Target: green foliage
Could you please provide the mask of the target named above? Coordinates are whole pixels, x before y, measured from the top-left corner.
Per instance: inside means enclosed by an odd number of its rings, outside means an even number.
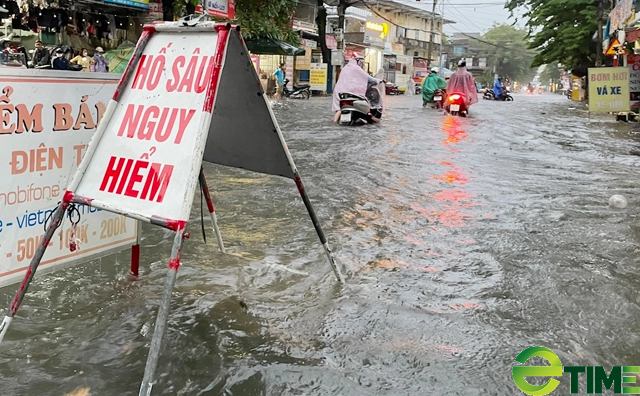
[[[297,0],[236,0],[235,7],[235,23],[241,26],[244,38],[266,36],[282,40],[294,45],[299,45],[300,42],[299,37],[291,28],[291,19],[294,11],[297,5]],[[191,12],[196,5],[200,4],[200,0],[172,0],[173,12],[178,16],[184,16]],[[164,0],[163,4],[168,0]]]
[[[556,62],[552,64],[546,64],[545,68],[541,74],[540,80],[545,84],[549,82],[551,80],[556,81],[556,82],[560,80],[561,76],[561,69],[557,66]]]
[[[505,6],[513,12],[517,7],[525,7],[529,10],[523,15],[528,18],[527,26],[529,29],[530,47],[539,51],[533,61],[533,66],[560,62],[570,68],[578,65],[591,66],[596,63],[600,44],[592,40],[593,35],[598,29],[598,6],[607,8],[609,0],[509,0]],[[601,21],[606,22],[606,13],[602,13]]]
[[[528,48],[529,43],[527,37],[527,31],[503,24],[501,25],[495,25],[488,31],[484,35],[479,45],[482,49],[482,53],[487,59],[487,65],[491,71],[495,70],[498,75],[513,80],[528,79],[533,73],[531,65],[536,53]],[[489,80],[493,84],[493,77]]]
[[[291,19],[294,11],[297,5],[297,0],[236,0],[235,7],[236,17],[238,24],[242,27],[244,36],[249,37],[267,36],[285,41],[296,46],[300,43],[299,38],[293,31],[291,27]]]

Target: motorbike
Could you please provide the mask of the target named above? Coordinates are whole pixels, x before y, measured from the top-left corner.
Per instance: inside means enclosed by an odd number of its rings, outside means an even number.
[[[486,100],[494,100],[495,98],[495,96],[492,90],[490,89],[486,89],[483,95],[483,99]]]
[[[380,93],[374,84],[369,84],[365,96],[363,96],[347,92],[339,94],[340,108],[341,112],[339,122],[340,125],[355,125],[374,124],[379,123],[382,115],[382,109],[380,97]]]
[[[395,84],[388,82],[385,85],[385,91],[386,95],[397,95],[402,94],[405,92],[398,89],[400,88]]]
[[[508,90],[505,89],[502,94],[501,96],[495,98],[496,100],[503,101],[512,101],[514,100],[511,94]]]
[[[452,92],[447,98],[445,106],[445,110],[453,116],[457,115],[465,118],[468,114],[468,109],[465,103],[465,99],[464,94],[456,92]]]
[[[294,85],[292,90],[288,89],[287,84],[288,86],[289,80],[285,78],[284,82],[285,84],[283,88],[283,92],[286,97],[296,98],[309,99],[311,95],[310,86],[309,84],[298,85]]]
[[[446,94],[446,90],[440,89],[439,89],[434,92],[433,99],[433,101],[431,107],[440,110],[438,109],[443,109],[445,106]]]

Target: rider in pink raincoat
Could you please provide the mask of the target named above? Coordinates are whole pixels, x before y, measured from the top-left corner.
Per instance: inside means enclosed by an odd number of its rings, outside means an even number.
[[[361,96],[365,96],[369,82],[376,83],[379,81],[370,76],[363,70],[364,58],[361,54],[356,54],[343,69],[340,73],[339,78],[334,88],[333,97],[332,109],[335,113],[334,121],[337,122],[340,116],[340,105],[339,94],[347,92]]]
[[[470,105],[478,102],[477,87],[474,78],[467,70],[466,66],[466,62],[464,59],[459,62],[458,69],[450,76],[447,86],[447,94],[457,93],[464,95],[466,108],[468,109]]]

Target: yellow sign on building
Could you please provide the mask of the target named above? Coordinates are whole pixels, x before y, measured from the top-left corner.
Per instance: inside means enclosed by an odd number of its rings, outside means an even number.
[[[367,21],[365,25],[366,29],[382,33],[378,36],[382,39],[386,37],[388,33],[388,25],[386,22],[380,23],[373,22],[371,21]]]
[[[589,99],[589,111],[594,113],[601,112],[622,112],[630,110],[629,76],[630,76],[628,67],[607,67],[605,68],[590,68],[588,75]]]
[[[327,63],[311,63],[310,68],[310,80],[311,90],[326,91],[327,87]]]

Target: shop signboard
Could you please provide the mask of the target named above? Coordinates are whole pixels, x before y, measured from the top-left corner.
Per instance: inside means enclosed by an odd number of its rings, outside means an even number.
[[[306,47],[305,50],[305,55],[296,57],[296,62],[295,66],[296,70],[310,70],[310,67],[312,55],[312,51],[313,51],[311,47]]]
[[[156,21],[163,21],[163,7],[162,3],[150,2],[148,5],[148,14],[145,16],[144,21],[145,24],[150,24]]]
[[[331,35],[325,35],[325,38],[327,46],[328,49],[335,50],[337,49],[337,42],[335,37]]]
[[[305,39],[301,39],[301,46],[305,48],[309,47],[310,48],[313,50],[317,49],[317,42],[313,40]]]
[[[206,4],[207,13],[212,16],[220,17],[230,19],[234,19],[235,15],[235,0],[206,0],[205,6]]]
[[[326,63],[311,63],[310,68],[310,80],[311,90],[326,91],[327,87],[327,72],[328,68]]]
[[[629,74],[630,106],[631,110],[636,112],[640,112],[640,55],[629,55],[627,58],[627,63],[629,70]]]
[[[286,58],[286,62],[285,79],[289,79],[289,83],[286,85],[291,87],[293,87],[294,81],[294,57],[292,56],[287,56]]]
[[[594,113],[601,112],[622,112],[630,110],[629,77],[630,76],[629,69],[625,67],[607,67],[605,68],[590,68],[588,75],[589,99],[589,111]]]
[[[103,0],[107,3],[111,3],[121,5],[138,8],[147,9],[149,8],[149,0]]]
[[[70,179],[81,160],[111,97],[116,88],[119,76],[83,78],[72,72],[48,71],[4,70],[0,80],[0,108],[13,109],[0,119],[0,156],[3,160],[0,166],[0,215],[0,287],[21,280],[40,242],[47,219],[58,204]],[[78,206],[80,221],[73,232],[69,220],[57,231],[42,260],[41,270],[55,269],[75,261],[103,255],[135,244],[137,232],[136,220],[87,206]],[[78,248],[72,251],[70,244],[74,238],[79,240]]]

